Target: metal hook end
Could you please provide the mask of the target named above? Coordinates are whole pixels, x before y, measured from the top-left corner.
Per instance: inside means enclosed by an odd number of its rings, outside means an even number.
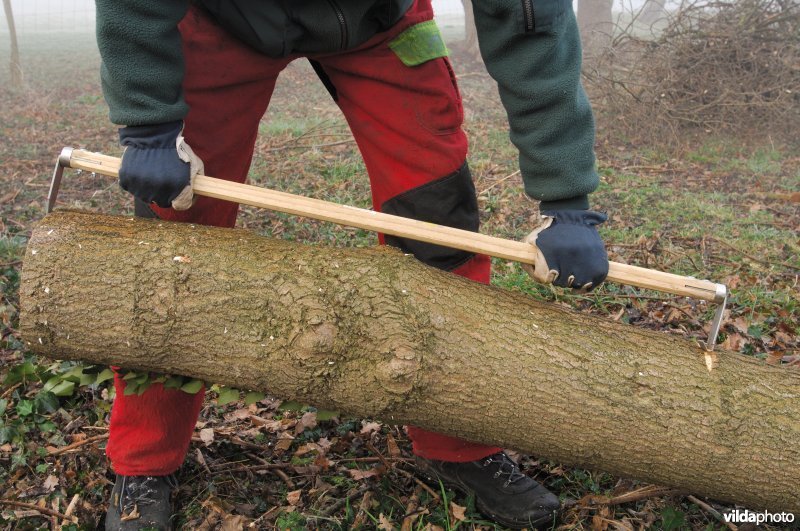
[[[716,287],[717,291],[714,301],[718,303],[718,304],[705,346],[706,351],[710,352],[714,350],[717,338],[720,330],[726,307],[729,294],[726,286],[722,284],[717,284]]]
[[[46,211],[46,215],[53,211],[59,191],[61,182],[63,176],[64,168],[70,167],[72,155],[74,149],[71,147],[64,147],[59,156],[51,180],[50,188],[48,193],[48,197]]]

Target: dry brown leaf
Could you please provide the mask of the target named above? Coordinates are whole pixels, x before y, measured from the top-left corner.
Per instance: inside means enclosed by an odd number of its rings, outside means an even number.
[[[325,455],[321,454],[315,458],[313,465],[320,467],[323,470],[328,470],[332,464],[332,463]]]
[[[246,518],[240,515],[232,515],[228,514],[230,515],[225,516],[220,527],[220,531],[243,531],[246,523]]]
[[[333,442],[328,439],[329,438],[323,437],[317,441],[317,444],[321,449],[323,453],[326,453],[329,448],[331,447],[332,443]]]
[[[229,422],[237,420],[242,420],[247,418],[251,416],[251,412],[248,408],[244,407],[231,412],[225,414],[224,417],[225,421]]]
[[[591,531],[606,531],[608,527],[608,523],[603,517],[599,515],[592,516],[591,527]]]
[[[294,452],[294,456],[300,457],[309,453],[313,452],[322,453],[322,449],[315,443],[312,442],[302,445]]]
[[[295,427],[295,435],[298,435],[307,429],[312,429],[317,426],[316,412],[305,412],[297,423]]]
[[[450,506],[451,513],[454,519],[460,522],[464,521],[466,518],[465,511],[466,513],[466,507],[458,505],[451,501]]]
[[[783,353],[779,351],[767,352],[766,363],[770,365],[780,365],[783,358]]]
[[[749,325],[748,321],[742,317],[738,317],[734,319],[729,323],[740,333],[743,334],[747,334],[748,329]]]
[[[363,471],[359,469],[349,469],[348,472],[354,480],[361,480],[379,475],[379,469],[374,468],[367,470]]]
[[[287,493],[287,502],[292,506],[296,506],[300,503],[302,494],[302,488],[297,490],[291,491]]]
[[[381,428],[381,424],[377,422],[362,421],[362,428],[360,431],[361,434],[370,434],[375,431],[379,431]]]
[[[287,451],[291,446],[294,437],[284,432],[279,438],[278,442],[276,443],[274,451],[276,455],[281,455]]]
[[[389,519],[381,512],[379,515],[379,522],[378,529],[384,531],[394,531],[395,527]]]
[[[401,451],[395,439],[390,432],[387,436],[386,441],[388,452],[390,457],[396,458],[401,456]]]
[[[45,480],[43,484],[44,489],[48,492],[52,492],[59,483],[59,479],[53,475],[49,475]]]
[[[731,333],[723,342],[721,346],[722,349],[737,352],[743,347],[747,340],[741,335],[737,333]]]
[[[205,428],[200,431],[200,438],[202,442],[203,442],[205,446],[209,446],[214,440],[214,428]]]

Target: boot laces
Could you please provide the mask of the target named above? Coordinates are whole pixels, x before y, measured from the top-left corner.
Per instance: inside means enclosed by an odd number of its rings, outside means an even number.
[[[520,471],[516,463],[503,452],[498,453],[488,457],[483,460],[483,466],[487,467],[494,463],[498,465],[498,468],[494,475],[494,478],[498,478],[504,475],[509,475],[504,484],[507,488],[508,485],[526,477],[528,477]]]
[[[147,505],[156,503],[158,501],[157,494],[158,492],[157,485],[159,481],[164,480],[171,488],[177,488],[178,484],[174,474],[166,476],[122,476],[122,484],[120,489],[119,504],[120,513],[125,514],[134,511],[138,505]]]

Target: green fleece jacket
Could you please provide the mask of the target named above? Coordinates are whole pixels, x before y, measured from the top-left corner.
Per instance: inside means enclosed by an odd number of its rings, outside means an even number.
[[[541,209],[588,208],[588,195],[599,185],[594,165],[594,125],[591,108],[580,81],[581,49],[575,16],[569,0],[473,0],[480,47],[488,71],[497,82],[501,98],[508,115],[511,140],[519,150],[519,163],[527,195],[542,202]],[[181,120],[189,109],[182,96],[183,62],[178,23],[187,12],[189,0],[97,0],[97,38],[102,60],[101,79],[112,122],[122,125],[142,125]],[[197,0],[230,32],[267,56],[282,57],[296,53],[325,53],[355,47],[398,22],[413,0]]]

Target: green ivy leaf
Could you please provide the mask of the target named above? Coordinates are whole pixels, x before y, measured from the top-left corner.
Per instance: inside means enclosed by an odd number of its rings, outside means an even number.
[[[34,402],[30,400],[20,400],[16,406],[16,411],[18,415],[24,417],[33,414],[34,410]]]
[[[25,363],[12,367],[9,371],[3,383],[6,386],[11,386],[28,379],[28,377],[35,375],[36,371],[36,368],[32,362],[26,362]]]
[[[53,387],[51,391],[55,396],[62,397],[72,396],[74,392],[75,388],[75,382],[71,381],[62,381]]]
[[[52,392],[43,390],[37,394],[34,400],[37,411],[41,413],[53,413],[58,410],[60,405],[57,396]]]
[[[141,385],[134,383],[136,382],[127,382],[125,387],[124,390],[124,396],[129,396],[133,395],[137,393],[140,386]]]
[[[181,390],[189,394],[195,394],[199,392],[202,388],[204,384],[203,380],[193,379],[187,383],[181,386]]]
[[[257,392],[251,391],[246,394],[244,398],[244,402],[247,406],[255,403],[265,398],[265,394],[261,392]]]
[[[45,463],[40,463],[42,464],[37,465],[35,469],[37,473],[43,473],[47,472],[49,465]]]
[[[123,376],[122,380],[129,381],[134,379],[140,376],[136,371],[129,371]]]
[[[13,440],[17,435],[17,433],[15,429],[9,426],[5,427],[0,427],[0,444],[4,444]]]
[[[218,393],[217,403],[220,405],[225,405],[229,403],[234,402],[238,400],[240,395],[240,390],[227,387],[220,387]]]
[[[683,512],[677,511],[671,507],[667,507],[661,511],[662,524],[664,531],[670,531],[680,529],[685,525],[685,516]]]
[[[0,415],[3,415],[5,412],[7,408],[8,403],[7,399],[0,399]]]
[[[113,379],[114,373],[110,368],[106,368],[98,374],[95,380],[95,383],[98,384],[105,382],[105,381]]]
[[[183,384],[183,378],[179,376],[173,376],[168,378],[164,384],[164,389],[180,389]]]
[[[62,380],[67,380],[79,383],[84,375],[83,371],[84,367],[79,365],[72,368],[66,372],[61,374],[60,376]]]
[[[52,432],[56,430],[57,428],[56,424],[51,421],[47,420],[43,421],[45,422],[40,422],[38,425],[39,430],[43,432]]]

